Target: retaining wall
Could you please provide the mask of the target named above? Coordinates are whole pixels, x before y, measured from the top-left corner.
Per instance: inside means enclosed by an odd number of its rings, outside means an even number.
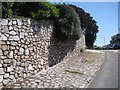
[[[17,19],[13,18],[15,19],[1,19],[0,22],[0,86],[5,86],[6,84],[15,82],[15,81],[20,79],[24,79],[24,78],[37,73],[40,71],[56,64],[62,60],[69,58],[79,53],[81,48],[84,48],[85,44],[85,38],[83,34],[81,36],[80,40],[75,41],[73,40],[69,40],[66,42],[62,43],[55,39],[53,33],[54,24],[53,21],[37,21],[30,19]]]

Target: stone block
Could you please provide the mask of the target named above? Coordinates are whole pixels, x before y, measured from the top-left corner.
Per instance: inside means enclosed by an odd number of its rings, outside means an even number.
[[[31,64],[29,64],[28,69],[29,70],[34,70],[34,69]]]
[[[10,72],[14,70],[13,67],[7,67],[7,72]]]
[[[21,47],[19,50],[19,54],[22,55],[23,55],[25,50],[23,50],[25,49]]]
[[[17,36],[13,36],[13,40],[18,41],[21,39]]]
[[[10,80],[11,79],[4,79],[3,82],[4,85],[8,84]]]
[[[2,68],[2,64],[0,62],[0,68]]]
[[[22,24],[22,20],[18,19],[17,18],[17,22],[20,27]]]
[[[10,75],[9,77],[10,79],[14,79],[14,75]]]
[[[16,32],[14,31],[10,31],[9,34],[14,35],[16,35]]]
[[[4,64],[10,64],[11,63],[11,59],[4,59],[3,63],[4,61]]]
[[[13,51],[10,51],[9,58],[13,58]]]
[[[0,75],[0,82],[4,81],[3,80],[3,75]]]
[[[29,55],[29,49],[27,49],[29,48],[25,49],[25,55]]]
[[[4,55],[3,54],[2,50],[0,48],[0,56]]]
[[[6,41],[7,39],[7,38],[3,33],[0,38],[0,40],[2,40]]]
[[[13,30],[13,27],[11,26],[9,26],[9,30]]]
[[[11,21],[7,24],[11,26],[12,24],[12,20],[9,20]]]
[[[15,21],[13,21],[13,25],[16,25],[18,23]]]
[[[24,38],[25,34],[24,32],[20,32],[20,38]]]
[[[4,51],[8,49],[7,45],[3,45],[2,48],[3,52]]]
[[[0,75],[3,74],[4,74],[4,69],[2,68],[0,68]]]
[[[8,20],[6,19],[2,19],[1,22],[2,25],[8,25]]]
[[[3,33],[9,33],[8,26],[4,26],[3,30],[0,31]]]
[[[4,76],[4,78],[8,78],[9,77],[9,73],[5,73]]]

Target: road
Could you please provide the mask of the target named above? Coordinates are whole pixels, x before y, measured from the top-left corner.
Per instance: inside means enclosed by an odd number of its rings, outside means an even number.
[[[101,68],[97,73],[95,78],[94,79],[90,84],[88,87],[89,88],[118,88],[118,57],[120,53],[114,50],[103,50],[105,53],[105,59]]]

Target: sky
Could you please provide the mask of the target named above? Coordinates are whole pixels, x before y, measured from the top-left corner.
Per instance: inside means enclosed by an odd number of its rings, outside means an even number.
[[[110,43],[109,41],[111,40],[111,36],[112,36],[118,33],[118,2],[64,2],[67,4],[72,4],[82,8],[86,11],[84,12],[90,13],[91,15],[94,19],[95,20],[97,21],[97,24],[99,28],[99,32],[97,34],[97,38],[95,44],[95,45],[102,46],[105,44],[106,45]]]

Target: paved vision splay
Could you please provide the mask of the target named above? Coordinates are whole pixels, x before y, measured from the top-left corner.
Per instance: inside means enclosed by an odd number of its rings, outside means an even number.
[[[89,88],[118,88],[118,58],[119,52],[114,51],[110,50],[112,51],[104,51],[105,53],[105,61],[104,61],[102,66],[100,70],[97,74],[97,75],[93,81],[89,86]]]

